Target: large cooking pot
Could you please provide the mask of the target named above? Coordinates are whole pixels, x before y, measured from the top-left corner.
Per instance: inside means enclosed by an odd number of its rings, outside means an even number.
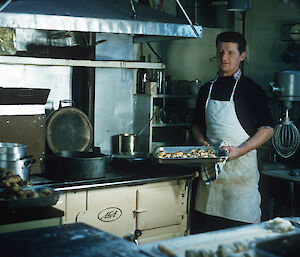
[[[134,134],[126,133],[124,134],[114,135],[112,138],[113,150],[113,154],[120,154],[132,156],[137,154],[135,153],[139,153],[139,136]]]
[[[89,152],[67,151],[62,151],[47,157],[45,161],[46,172],[48,176],[54,179],[61,179],[65,180],[69,179],[71,180],[86,179],[98,178],[105,177],[109,159],[109,156],[101,153],[95,152]]]
[[[26,152],[27,146],[28,145],[18,143],[6,142],[0,142],[0,160],[5,161],[15,161],[25,157],[27,154],[27,150]]]
[[[5,169],[12,170],[13,170],[15,174],[20,176],[23,180],[29,180],[30,178],[30,169],[32,165],[35,161],[34,159],[30,159],[30,157],[26,158],[11,161],[10,160],[6,161],[7,160],[0,160],[0,167]]]
[[[18,143],[10,142],[0,142],[0,167],[6,169],[14,171],[15,174],[20,176],[23,180],[29,180],[30,178],[30,169],[35,160],[30,158],[33,156],[27,156],[27,145]]]

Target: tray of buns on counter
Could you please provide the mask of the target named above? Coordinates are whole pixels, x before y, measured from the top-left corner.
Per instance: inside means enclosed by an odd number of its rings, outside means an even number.
[[[195,165],[203,163],[215,163],[227,160],[229,154],[227,150],[220,149],[218,146],[208,146],[210,147],[202,146],[162,146],[156,148],[153,153],[153,157],[161,164],[178,164],[191,165]]]
[[[20,176],[15,174],[13,171],[0,168],[0,209],[10,210],[23,208],[36,207],[43,207],[55,205],[58,200],[60,193],[52,188],[43,186],[30,186],[28,181],[22,180]]]

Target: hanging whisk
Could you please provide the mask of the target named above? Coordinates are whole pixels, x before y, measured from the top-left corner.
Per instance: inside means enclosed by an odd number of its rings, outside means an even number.
[[[275,127],[272,142],[274,148],[279,155],[285,158],[291,157],[297,150],[299,146],[300,140],[299,132],[297,128],[290,119],[289,117],[289,113],[288,109],[286,109],[285,116],[281,122]]]

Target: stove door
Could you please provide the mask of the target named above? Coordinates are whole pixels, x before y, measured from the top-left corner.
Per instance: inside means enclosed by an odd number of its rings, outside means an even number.
[[[115,235],[121,238],[123,238],[135,231],[135,223],[134,212],[136,204],[135,195],[136,197],[135,187],[117,187],[113,188],[89,190],[87,193],[87,209],[79,214],[77,217],[77,222],[83,222],[90,225]]]
[[[187,216],[187,193],[185,185],[185,180],[175,180],[158,183],[147,184],[142,187],[138,188],[137,193],[137,207],[136,211],[137,229],[143,231],[151,229],[155,229],[170,226],[178,225],[185,221]]]

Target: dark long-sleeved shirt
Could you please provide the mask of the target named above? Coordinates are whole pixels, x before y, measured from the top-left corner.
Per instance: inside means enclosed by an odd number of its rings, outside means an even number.
[[[239,122],[250,137],[254,135],[259,128],[264,126],[273,127],[273,119],[268,104],[268,100],[264,92],[259,85],[249,78],[245,76],[241,76],[240,80],[239,80],[235,91],[233,100],[235,104],[236,111]],[[197,125],[202,133],[205,135],[206,130],[205,117],[205,106],[209,91],[210,85],[210,81],[200,88],[198,95],[193,121],[193,125]],[[212,88],[211,99],[223,101],[229,101],[232,93],[235,82],[234,76],[228,77],[218,77]]]

